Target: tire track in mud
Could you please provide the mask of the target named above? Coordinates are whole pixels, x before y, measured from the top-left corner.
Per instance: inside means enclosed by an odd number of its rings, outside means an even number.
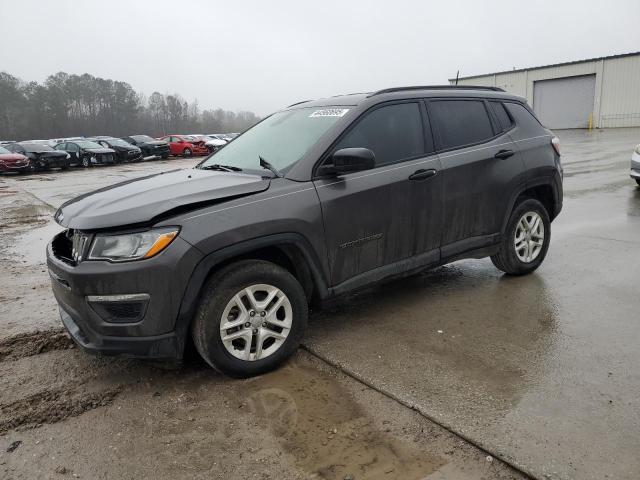
[[[0,405],[0,435],[4,435],[8,431],[14,429],[25,429],[34,428],[46,423],[50,424],[58,422],[70,417],[78,416],[88,411],[111,404],[118,394],[124,389],[123,385],[99,391],[82,391],[70,386],[65,386],[60,388],[45,390],[5,405]]]
[[[0,339],[0,362],[8,360],[13,360],[31,356],[55,350],[62,350],[76,348],[70,337],[65,333],[63,329],[54,329],[52,330],[38,331],[15,335],[4,339]]]

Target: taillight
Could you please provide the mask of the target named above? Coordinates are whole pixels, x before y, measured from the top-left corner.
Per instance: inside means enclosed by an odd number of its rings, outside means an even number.
[[[560,150],[560,142],[559,138],[554,136],[551,141],[551,143],[554,149],[558,156],[560,156],[561,155]]]

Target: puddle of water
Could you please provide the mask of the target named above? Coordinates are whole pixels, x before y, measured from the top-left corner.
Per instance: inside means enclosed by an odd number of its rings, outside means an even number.
[[[15,256],[24,262],[33,265],[44,263],[46,259],[46,245],[55,234],[63,229],[51,219],[55,209],[47,205],[26,205],[3,209],[0,219],[0,224],[5,228],[12,228],[15,236],[8,246],[8,250],[11,256]]]
[[[309,473],[310,478],[341,480],[351,475],[355,478],[365,478],[371,480],[398,478],[405,480],[421,479],[439,469],[446,461],[419,450],[416,446],[396,440],[389,434],[379,430],[364,410],[338,382],[326,373],[294,364],[290,364],[273,373],[239,384],[238,388],[246,391],[236,393],[230,401],[246,398],[240,410],[254,417],[258,428],[268,429],[278,440],[283,450],[294,457],[298,467]]]

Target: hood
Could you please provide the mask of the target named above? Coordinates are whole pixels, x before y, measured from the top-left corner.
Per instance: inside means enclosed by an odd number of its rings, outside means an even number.
[[[210,144],[212,145],[219,146],[226,145],[227,142],[223,141],[225,140],[215,139],[211,139],[206,142],[206,144]]]
[[[158,140],[154,141],[150,141],[146,142],[138,143],[138,146],[142,145],[147,146],[161,146],[168,145],[168,143],[164,141]]]
[[[13,162],[16,161],[25,160],[28,158],[21,154],[12,153],[8,153],[10,154],[0,154],[0,161],[9,161]]]
[[[84,230],[88,230],[150,223],[158,217],[176,209],[200,208],[231,197],[245,196],[266,190],[269,186],[271,180],[258,176],[245,174],[195,169],[186,169],[167,172],[127,181],[91,192],[71,200],[62,205],[54,217],[59,224],[65,227]]]
[[[109,153],[113,153],[115,152],[113,149],[109,148],[87,148],[83,150],[90,153],[101,154]]]

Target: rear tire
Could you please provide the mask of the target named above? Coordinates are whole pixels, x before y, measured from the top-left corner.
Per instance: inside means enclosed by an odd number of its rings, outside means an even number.
[[[283,268],[270,262],[258,260],[244,260],[229,265],[216,273],[205,283],[201,300],[192,325],[192,335],[195,347],[203,359],[216,370],[233,377],[244,378],[262,374],[275,369],[296,351],[306,329],[308,310],[307,300],[303,288],[293,275]]]
[[[491,257],[493,264],[500,270],[510,275],[524,275],[532,272],[538,268],[545,258],[549,246],[551,230],[549,216],[544,206],[537,199],[526,199],[515,207],[510,217],[502,239],[499,252]]]

